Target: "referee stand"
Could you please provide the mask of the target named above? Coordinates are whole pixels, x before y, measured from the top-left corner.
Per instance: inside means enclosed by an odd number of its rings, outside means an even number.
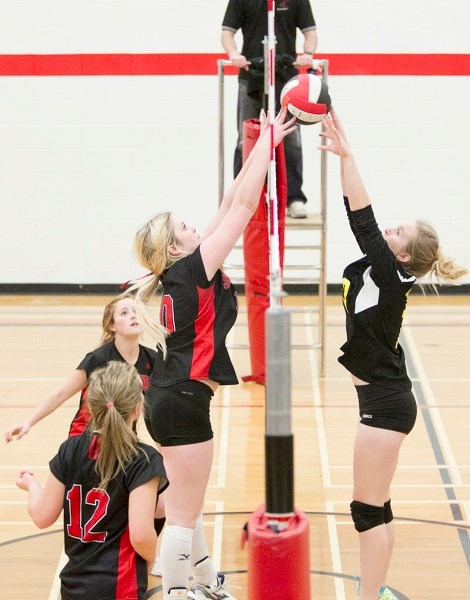
[[[320,153],[319,206],[317,211],[308,213],[306,219],[285,218],[283,235],[283,262],[282,277],[284,289],[300,290],[301,294],[316,298],[316,302],[290,308],[292,314],[313,315],[317,334],[311,344],[292,344],[291,349],[304,350],[316,349],[319,355],[319,374],[322,378],[325,374],[326,318],[327,280],[326,274],[327,264],[327,153]],[[225,188],[225,70],[233,73],[233,66],[230,60],[217,60],[219,117],[218,130],[218,148],[219,152],[218,185],[219,205],[222,200]],[[243,244],[236,245],[223,267],[234,284],[245,286],[246,280]],[[328,80],[329,60],[315,59],[312,64],[326,84]],[[252,358],[252,370],[256,371],[259,360]],[[250,348],[245,344],[236,344],[233,348]],[[292,323],[293,328],[299,325]],[[305,327],[302,322],[300,326]]]

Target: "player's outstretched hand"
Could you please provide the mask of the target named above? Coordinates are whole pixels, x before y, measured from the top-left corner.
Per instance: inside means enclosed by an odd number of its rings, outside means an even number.
[[[268,116],[264,109],[261,109],[259,117],[260,125],[260,136],[266,132],[268,130],[269,126],[269,121]]]
[[[344,141],[349,144],[345,131],[344,127],[341,122],[334,108],[332,107],[329,114],[330,114],[334,125],[337,131]]]
[[[323,118],[323,130],[319,135],[326,139],[326,143],[318,147],[319,150],[330,152],[339,156],[346,156],[351,154],[351,150],[348,144],[343,127],[339,119],[334,110],[333,110]]]
[[[14,426],[5,432],[5,439],[6,443],[12,442],[15,435],[17,440],[21,439],[25,435],[29,432],[30,428],[29,424],[25,423],[21,423]]]
[[[288,113],[286,107],[282,107],[275,119],[273,124],[274,128],[274,145],[276,146],[288,135],[296,130],[297,126],[295,123],[297,118],[293,117],[286,121],[286,117]]]

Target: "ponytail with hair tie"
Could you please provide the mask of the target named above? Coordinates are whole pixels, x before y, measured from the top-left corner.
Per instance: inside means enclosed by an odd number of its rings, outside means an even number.
[[[443,255],[439,240],[437,233],[431,224],[426,221],[416,220],[417,230],[417,235],[413,237],[408,246],[407,251],[410,255],[410,259],[406,266],[406,270],[419,279],[425,276],[429,273],[439,285],[445,282],[455,283],[464,275],[468,273],[468,269],[460,265],[452,258]]]

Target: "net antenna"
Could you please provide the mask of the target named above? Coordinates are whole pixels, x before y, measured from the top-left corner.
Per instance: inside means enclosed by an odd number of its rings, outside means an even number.
[[[275,0],[267,0],[268,18],[268,35],[264,45],[265,61],[265,94],[267,91],[268,103],[269,134],[271,143],[267,185],[267,204],[269,235],[269,259],[270,293],[270,306],[280,306],[282,296],[280,250],[278,222],[278,207],[275,148],[274,141],[275,95]]]

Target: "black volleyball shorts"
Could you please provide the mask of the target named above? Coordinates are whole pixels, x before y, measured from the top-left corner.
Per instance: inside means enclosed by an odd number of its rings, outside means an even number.
[[[412,390],[404,391],[388,389],[375,384],[369,384],[356,386],[359,403],[360,422],[366,425],[395,431],[407,434],[413,429],[417,415],[417,406]]]
[[[210,402],[214,391],[207,385],[197,380],[189,380],[175,384],[170,387],[162,388],[151,384],[145,395],[144,419],[148,430],[152,438],[162,446],[173,446],[193,444],[207,441],[213,438],[213,433],[210,421]]]

